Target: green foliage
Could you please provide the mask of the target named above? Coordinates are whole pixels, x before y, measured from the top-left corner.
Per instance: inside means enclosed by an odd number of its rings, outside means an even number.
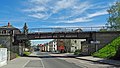
[[[111,27],[113,31],[114,30],[118,30],[120,27],[120,2],[119,1],[117,2],[108,9],[110,10],[107,10],[109,14],[108,23]]]
[[[116,55],[117,51],[120,46],[120,37],[117,38],[107,45],[98,51],[93,54],[92,55],[96,57],[105,58],[110,58]]]
[[[16,54],[16,58],[20,57],[16,52],[15,56]]]
[[[25,42],[25,47],[27,47],[31,46],[31,41],[27,40]]]
[[[107,32],[107,29],[101,29],[98,31],[103,32]]]
[[[80,55],[81,51],[82,50],[79,49],[75,50],[74,55]]]
[[[10,57],[11,61],[12,59],[20,57],[21,56],[17,55],[19,54],[12,51],[10,51]]]
[[[5,47],[1,44],[0,43],[0,48],[4,48]]]
[[[70,52],[70,46],[72,45],[71,40],[72,39],[65,39],[64,46],[65,44],[65,50],[66,52]]]
[[[24,56],[28,56],[32,53],[28,52],[24,52],[23,54]]]

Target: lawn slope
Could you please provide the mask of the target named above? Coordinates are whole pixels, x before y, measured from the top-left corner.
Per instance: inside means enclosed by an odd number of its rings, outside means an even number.
[[[114,57],[117,53],[118,49],[120,46],[120,37],[119,37],[115,39],[110,43],[98,51],[92,54],[92,56],[103,58],[110,58]]]

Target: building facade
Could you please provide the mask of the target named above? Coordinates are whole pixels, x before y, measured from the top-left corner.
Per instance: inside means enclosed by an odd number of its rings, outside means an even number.
[[[47,49],[51,52],[53,52],[57,51],[57,40],[55,39],[51,41],[48,43]]]
[[[71,44],[72,44],[71,48],[71,52],[76,52],[74,51],[80,49],[81,50],[82,49],[82,45],[81,44],[83,43],[80,43],[87,40],[85,39],[71,39]]]
[[[57,51],[57,40],[55,40],[57,39],[53,40],[53,51]]]
[[[8,59],[12,59],[15,57],[11,54],[18,53],[19,53],[19,47],[20,46],[16,45],[13,44],[14,40],[14,34],[16,34],[21,33],[19,29],[14,27],[8,22],[8,25],[4,26],[1,26],[0,29],[0,45],[3,47],[8,49]]]
[[[64,39],[57,39],[57,49],[60,53],[64,53],[65,51],[65,43]]]

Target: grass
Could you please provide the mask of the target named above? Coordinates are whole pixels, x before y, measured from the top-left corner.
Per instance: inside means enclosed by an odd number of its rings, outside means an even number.
[[[120,47],[120,37],[117,38],[107,45],[98,51],[92,54],[92,56],[103,58],[108,58],[108,59],[115,56],[119,47]]]
[[[24,52],[23,54],[24,56],[28,56],[32,53],[28,52]]]

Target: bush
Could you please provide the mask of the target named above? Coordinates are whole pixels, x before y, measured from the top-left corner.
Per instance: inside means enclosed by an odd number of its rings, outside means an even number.
[[[117,38],[107,45],[98,51],[92,54],[92,56],[103,58],[109,58],[107,59],[114,57],[116,55],[117,51],[120,46],[120,37]]]
[[[12,60],[12,59],[20,57],[18,54],[11,51],[10,52],[10,60]]]
[[[24,51],[23,56],[28,56],[32,53],[28,52],[25,52]]]
[[[0,43],[0,48],[4,48],[5,47],[1,44]]]
[[[20,57],[16,52],[15,56],[16,54],[16,58]]]
[[[82,50],[79,49],[75,50],[74,55],[80,55],[81,51]]]

